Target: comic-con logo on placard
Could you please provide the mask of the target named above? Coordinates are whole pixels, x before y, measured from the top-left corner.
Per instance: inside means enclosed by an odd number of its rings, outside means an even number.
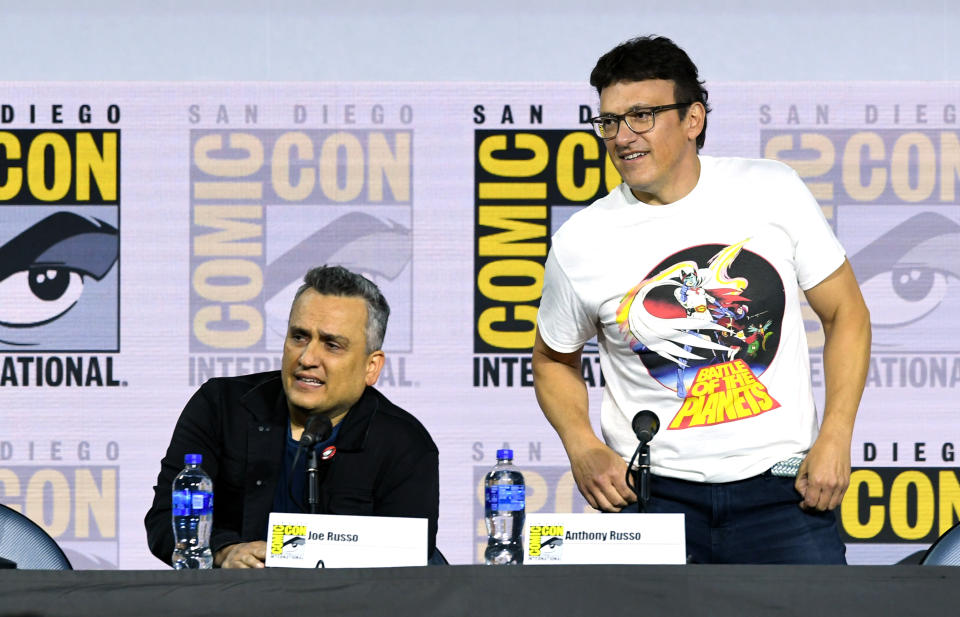
[[[668,428],[679,429],[737,420],[770,410],[780,406],[757,379],[771,363],[778,349],[785,302],[783,284],[775,269],[764,259],[743,247],[748,239],[732,245],[703,245],[682,250],[663,260],[640,282],[623,296],[617,311],[617,319],[621,332],[651,376],[682,399],[682,407]]]
[[[32,354],[39,352],[119,352],[119,131],[59,130],[15,130],[0,132],[0,327],[0,352]],[[21,381],[19,371],[8,373],[4,367],[5,386]],[[37,375],[56,372],[37,369]]]
[[[271,554],[279,558],[286,559],[304,559],[304,546],[306,542],[307,528],[301,525],[274,525],[271,530]]]
[[[543,525],[531,524],[529,528],[528,545],[528,556],[531,561],[559,561],[562,555],[564,540],[564,525]]]

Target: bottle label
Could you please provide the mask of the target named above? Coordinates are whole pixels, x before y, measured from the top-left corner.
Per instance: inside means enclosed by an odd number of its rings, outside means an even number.
[[[495,485],[486,487],[485,491],[486,501],[492,511],[521,511],[525,509],[525,485]]]
[[[181,491],[173,491],[173,497],[172,512],[173,516],[205,515],[213,513],[213,497],[212,493],[201,491],[179,490]]]

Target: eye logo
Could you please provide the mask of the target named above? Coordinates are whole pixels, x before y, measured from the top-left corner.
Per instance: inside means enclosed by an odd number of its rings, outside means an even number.
[[[115,225],[100,219],[62,210],[54,212],[35,222],[37,208],[12,209],[0,225],[0,240],[10,238],[0,246],[0,351],[118,351],[118,280],[116,264],[119,256],[119,234]],[[97,213],[115,213],[114,209],[95,208]]]
[[[873,345],[875,350],[951,351],[954,347],[953,337],[947,335],[952,321],[952,312],[960,293],[960,253],[956,250],[960,239],[960,224],[944,215],[934,212],[921,212],[890,226],[850,257],[865,300],[870,309],[873,328]],[[884,220],[875,220],[874,225],[884,225]]]
[[[410,347],[411,343],[403,335],[405,325],[409,329],[409,300],[406,304],[402,301],[410,295],[410,268],[413,258],[412,230],[404,224],[379,218],[364,212],[354,211],[337,216],[289,246],[285,246],[298,233],[279,220],[269,228],[271,245],[284,247],[266,269],[264,293],[268,327],[274,348],[281,349],[285,337],[290,304],[296,290],[302,282],[303,271],[312,264],[337,264],[360,273],[374,281],[391,301],[391,316],[385,349],[394,351]],[[296,219],[294,225],[303,226]]]

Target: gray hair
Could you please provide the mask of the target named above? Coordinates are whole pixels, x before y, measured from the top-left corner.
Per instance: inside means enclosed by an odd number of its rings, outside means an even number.
[[[295,302],[307,289],[312,289],[321,294],[346,297],[360,297],[365,301],[367,312],[367,321],[365,330],[366,340],[366,352],[371,353],[382,348],[388,319],[390,311],[389,306],[376,284],[365,277],[339,266],[329,266],[325,265],[311,268],[304,277],[304,282],[298,289],[294,298]]]

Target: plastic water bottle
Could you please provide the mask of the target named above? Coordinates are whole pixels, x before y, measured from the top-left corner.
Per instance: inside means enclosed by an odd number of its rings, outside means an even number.
[[[513,464],[513,451],[508,449],[497,450],[497,463],[485,478],[485,519],[488,535],[488,545],[485,551],[485,564],[490,565],[522,564],[523,560],[522,536],[525,517],[525,487],[523,475]]]
[[[211,569],[213,564],[213,557],[209,545],[213,514],[213,483],[211,479],[201,467],[202,454],[186,454],[185,459],[185,467],[174,479],[172,489],[172,519],[175,543],[172,559],[173,569]]]

